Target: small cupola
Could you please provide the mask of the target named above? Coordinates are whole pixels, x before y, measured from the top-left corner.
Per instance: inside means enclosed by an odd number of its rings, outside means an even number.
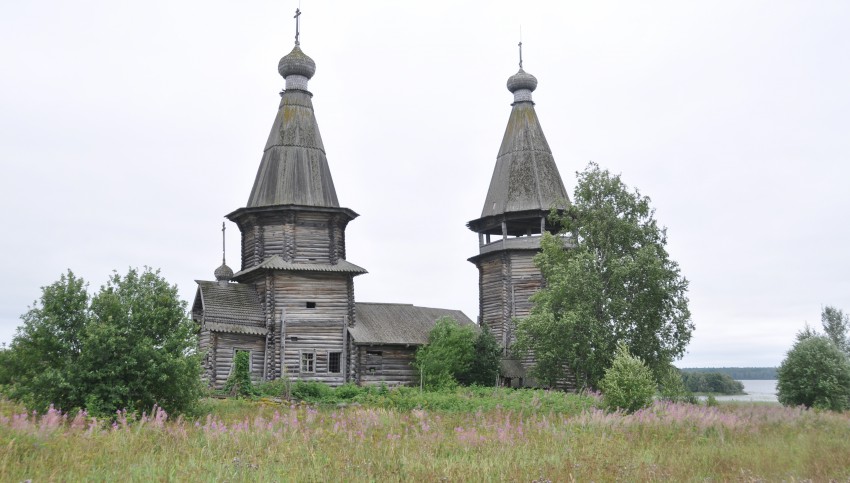
[[[222,264],[214,272],[214,276],[220,285],[227,285],[233,277],[234,273],[232,269],[226,264],[225,257],[225,235],[226,227],[224,222],[222,222]]]
[[[313,59],[304,53],[300,48],[300,9],[297,9],[295,17],[296,21],[296,28],[295,45],[290,53],[281,58],[278,65],[278,71],[286,82],[285,90],[300,90],[307,91],[307,87],[308,81],[312,78],[316,71],[316,65]]]

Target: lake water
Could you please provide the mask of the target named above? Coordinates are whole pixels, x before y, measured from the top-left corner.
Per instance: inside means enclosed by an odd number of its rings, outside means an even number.
[[[739,380],[744,386],[744,391],[748,394],[744,395],[724,395],[716,396],[717,401],[741,401],[764,402],[778,402],[776,388],[777,384],[777,380]]]

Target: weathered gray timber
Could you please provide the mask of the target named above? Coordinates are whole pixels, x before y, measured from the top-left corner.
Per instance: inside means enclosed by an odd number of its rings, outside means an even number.
[[[278,63],[286,84],[247,205],[226,216],[240,228],[242,267],[235,275],[229,269],[216,272],[217,282],[200,282],[192,317],[201,325],[201,348],[206,351],[206,375],[213,386],[220,387],[226,378],[236,350],[251,350],[252,377],[270,380],[282,377],[321,381],[335,385],[344,383],[349,373],[350,360],[347,327],[355,314],[353,278],[367,271],[346,260],[345,231],[347,224],[359,215],[339,205],[312,105],[312,94],[307,90],[309,80],[315,72],[315,63],[297,46]]]
[[[519,72],[508,79],[507,87],[514,95],[514,101],[480,218],[470,221],[467,226],[479,234],[479,253],[469,259],[479,269],[479,323],[488,327],[503,349],[501,370],[504,384],[530,385],[535,383],[524,373],[534,362],[530,356],[513,354],[510,349],[515,341],[515,320],[527,316],[532,308],[530,298],[544,283],[541,273],[532,260],[540,249],[540,237],[544,231],[554,232],[558,230],[547,218],[550,209],[564,210],[569,204],[569,199],[535,111],[531,95],[537,85],[537,79],[520,68]],[[569,387],[567,381],[562,386]]]
[[[287,89],[283,92],[277,115],[273,124],[247,205],[249,207],[288,205],[335,207],[339,206],[324,147],[314,113],[311,94],[307,89],[307,81],[315,72],[315,63],[296,45],[290,53],[282,59],[279,65],[280,74],[287,80]]]
[[[347,224],[358,215],[348,208],[318,208],[292,205],[254,208],[241,208],[227,215],[227,218],[236,223],[242,235],[242,265],[239,274],[254,267],[275,256],[286,262],[297,263],[311,263],[319,265],[335,265],[346,258],[345,231]]]
[[[199,325],[199,347],[204,355],[204,377],[212,387],[221,387],[229,376],[237,350],[250,351],[252,379],[271,380],[284,377],[339,385],[349,381],[361,383],[415,384],[419,377],[410,365],[416,348],[427,341],[427,335],[439,317],[450,316],[462,323],[472,323],[462,312],[397,304],[354,304],[354,277],[368,272],[347,260],[345,229],[358,214],[339,205],[307,84],[315,72],[315,63],[300,48],[297,42],[292,51],[281,59],[278,68],[286,84],[247,204],[225,216],[241,230],[241,267],[236,274],[224,263],[215,271],[216,282],[200,281],[191,316]]]
[[[244,350],[250,352],[249,367],[252,380],[257,381],[262,380],[262,372],[264,357],[264,337],[240,334],[220,333],[217,337],[216,357],[214,363],[214,378],[213,383],[215,387],[223,386],[230,374],[234,366],[234,359],[236,351]]]
[[[348,327],[352,342],[356,348],[352,355],[352,362],[360,384],[371,385],[383,383],[390,386],[419,384],[419,373],[412,365],[416,349],[427,342],[429,333],[434,327],[437,320],[443,317],[449,317],[464,325],[475,325],[462,311],[445,309],[422,307],[406,304],[356,303],[356,325]]]

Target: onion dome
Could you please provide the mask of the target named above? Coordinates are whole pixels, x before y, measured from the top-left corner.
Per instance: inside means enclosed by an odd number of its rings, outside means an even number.
[[[297,42],[292,51],[281,59],[278,66],[278,70],[280,74],[286,81],[285,90],[296,90],[307,91],[308,81],[315,74],[316,68],[315,62],[301,50]]]
[[[299,75],[310,79],[315,74],[316,68],[315,62],[300,49],[299,45],[295,45],[292,51],[281,59],[278,66],[278,70],[281,76],[285,78],[291,75]]]
[[[521,67],[518,72],[512,76],[507,81],[507,87],[510,92],[514,94],[514,102],[527,101],[531,101],[531,93],[536,89],[538,82],[535,76],[525,72]]]
[[[222,282],[226,282],[232,279],[234,273],[232,269],[223,262],[222,265],[215,270],[214,274],[217,281]]]

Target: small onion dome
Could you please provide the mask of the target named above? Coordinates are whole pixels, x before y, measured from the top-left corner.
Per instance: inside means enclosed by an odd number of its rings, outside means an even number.
[[[536,89],[538,81],[533,75],[526,73],[521,67],[518,72],[512,76],[507,81],[507,87],[510,92],[514,93],[519,90],[524,90],[533,91]]]
[[[223,263],[222,265],[215,270],[214,274],[217,281],[228,281],[233,278],[234,273],[230,267]]]
[[[292,51],[281,59],[279,63],[278,70],[281,76],[285,78],[291,75],[297,75],[305,77],[309,79],[315,74],[316,66],[315,62],[301,50],[299,46],[295,45]]]

